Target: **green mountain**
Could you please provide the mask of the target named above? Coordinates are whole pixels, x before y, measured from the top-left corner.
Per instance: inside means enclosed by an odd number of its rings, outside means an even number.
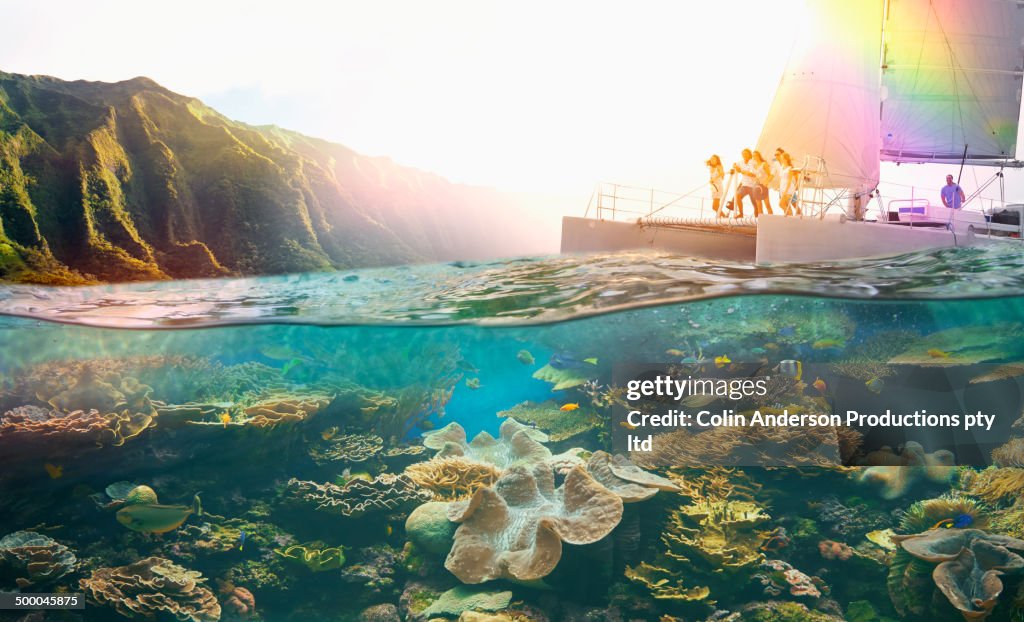
[[[522,253],[501,222],[514,216],[514,200],[493,190],[454,184],[436,175],[397,165],[385,158],[363,156],[343,146],[274,127],[258,127],[232,121],[196,99],[176,94],[143,77],[112,84],[0,73],[0,279],[48,283],[68,283],[284,273],[456,259],[477,259]]]

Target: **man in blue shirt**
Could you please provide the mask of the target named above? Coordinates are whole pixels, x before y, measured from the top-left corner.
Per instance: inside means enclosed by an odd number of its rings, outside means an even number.
[[[946,175],[946,184],[941,190],[941,196],[943,204],[946,208],[957,209],[961,208],[965,200],[965,196],[964,192],[960,186],[954,182],[952,175]]]

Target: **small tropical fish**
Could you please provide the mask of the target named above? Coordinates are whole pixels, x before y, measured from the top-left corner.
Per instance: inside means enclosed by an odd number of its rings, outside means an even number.
[[[237,543],[237,547],[240,552],[244,550],[244,546],[246,539],[247,535],[245,531],[240,531],[239,537]]]
[[[531,353],[527,349],[522,349],[517,353],[516,357],[519,362],[525,365],[535,365],[535,359]]]
[[[481,385],[479,378],[470,378],[466,380],[466,384],[467,388],[473,390],[480,389]]]
[[[971,525],[974,521],[973,517],[968,514],[961,514],[954,518],[950,518],[944,519],[935,524],[931,529],[948,529],[953,528],[962,529]]]
[[[783,374],[791,377],[798,381],[802,378],[802,362],[795,360],[782,360],[775,369]]]
[[[948,358],[952,355],[950,353],[939,349],[933,348],[926,351],[929,357],[936,358]]]
[[[757,347],[753,347],[755,348],[751,348],[750,352],[755,355],[759,356],[765,354],[767,352],[765,348]]]
[[[326,429],[321,432],[321,436],[324,441],[327,441],[331,439],[337,434],[339,430],[338,426],[333,426]]]
[[[143,533],[164,533],[174,530],[184,523],[191,514],[202,516],[202,508],[199,495],[195,494],[192,506],[179,505],[137,504],[125,506],[116,513],[116,518],[119,523],[132,530]]]
[[[884,387],[884,381],[878,377],[869,380],[865,383],[866,387],[871,391],[876,394],[880,394]]]
[[[579,408],[579,403],[566,403],[560,407],[560,411],[566,412],[570,412],[575,410]]]
[[[812,386],[822,394],[826,393],[827,389],[827,385],[822,379],[818,378],[812,383]]]
[[[833,339],[824,339],[816,341],[812,344],[812,349],[818,349],[841,348],[845,347],[845,342],[839,340]]]
[[[225,430],[227,426],[232,420],[230,415],[226,410],[219,415],[219,420],[222,424]]]
[[[631,424],[627,421],[623,421],[619,423],[620,426],[628,430],[634,430],[638,428],[639,427]]]
[[[428,431],[435,429],[436,425],[432,420],[427,419],[420,421],[417,425],[421,430]]]
[[[44,463],[44,468],[47,473],[51,479],[57,479],[63,476],[63,466],[51,464],[52,463]]]
[[[665,350],[665,354],[675,357],[681,357],[685,356],[685,352],[678,349],[671,349]]]
[[[576,369],[597,364],[597,358],[578,359],[572,355],[565,353],[554,353],[549,360],[549,365],[555,369]]]
[[[390,523],[386,525],[385,532],[386,536],[391,536],[393,533],[393,528],[391,524]]]
[[[773,342],[769,342],[764,344],[764,348],[768,350],[778,350],[779,348],[778,344],[777,344]]]
[[[292,358],[282,367],[281,372],[282,376],[287,375],[290,370],[299,365],[304,361],[298,358]]]
[[[721,368],[728,364],[732,362],[726,354],[721,356],[715,357],[714,361],[716,368]]]

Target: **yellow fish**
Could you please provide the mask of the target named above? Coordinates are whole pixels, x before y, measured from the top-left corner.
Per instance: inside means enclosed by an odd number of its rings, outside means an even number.
[[[626,421],[623,421],[619,423],[620,426],[628,430],[633,430],[637,429],[638,426],[631,425],[631,424]]]
[[[594,357],[589,357],[591,358],[587,358],[583,359],[583,362],[593,365],[597,365],[598,363],[598,358]]]
[[[568,403],[560,406],[560,411],[566,412],[570,412],[575,410],[579,408],[579,403]]]
[[[222,424],[225,429],[232,419],[230,415],[226,410],[219,415],[219,420]]]
[[[57,479],[63,476],[63,466],[56,465],[49,463],[44,463],[44,468],[51,479]]]
[[[845,347],[845,342],[839,340],[833,339],[824,339],[816,341],[812,344],[812,348],[817,349],[840,348]]]
[[[333,426],[326,429],[321,432],[322,439],[326,441],[331,439],[337,434],[339,430],[338,426]]]
[[[721,356],[715,357],[714,361],[716,368],[721,368],[728,364],[732,362],[726,354]]]
[[[870,380],[865,383],[866,387],[871,391],[876,394],[880,394],[884,386],[884,381],[877,377]]]
[[[393,528],[391,524],[387,524],[385,530],[386,536],[391,536],[393,532]]]
[[[927,353],[930,357],[935,358],[948,358],[952,355],[948,352],[933,348],[928,350]]]
[[[161,534],[174,530],[183,524],[192,513],[202,517],[202,509],[199,496],[197,493],[194,498],[192,506],[178,505],[143,504],[129,505],[117,511],[116,518],[119,523],[132,530],[143,533],[154,533]]]

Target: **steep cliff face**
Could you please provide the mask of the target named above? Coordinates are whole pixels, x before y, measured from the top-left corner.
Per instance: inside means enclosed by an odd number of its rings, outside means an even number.
[[[387,159],[363,156],[342,146],[274,127],[255,127],[231,121],[198,100],[173,93],[144,77],[118,83],[66,82],[54,78],[0,73],[0,278],[40,282],[114,281],[278,273],[456,259],[477,259],[521,252],[502,230],[501,219],[515,217],[511,199],[491,190],[453,184],[435,175],[397,165]]]

